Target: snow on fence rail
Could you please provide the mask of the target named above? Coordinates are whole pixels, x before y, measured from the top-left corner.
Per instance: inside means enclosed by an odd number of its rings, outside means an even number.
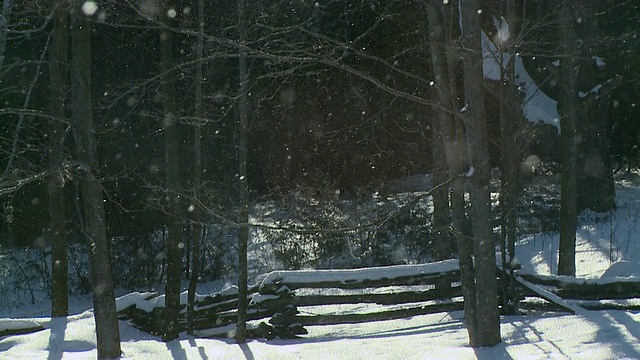
[[[640,310],[640,278],[636,277],[623,278],[619,277],[596,279],[582,279],[566,276],[527,274],[517,274],[521,279],[521,283],[528,283],[530,289],[536,287],[554,295],[564,301],[555,304],[565,308],[568,306],[572,308],[576,305],[583,309],[590,310],[626,310],[633,311]]]
[[[264,275],[259,283],[249,289],[248,306],[248,321],[268,320],[272,325],[326,325],[387,320],[463,309],[458,260],[447,260],[439,262],[417,265],[404,265],[344,270],[320,270],[274,271]],[[584,313],[584,309],[640,309],[640,297],[640,279],[627,279],[608,281],[590,281],[582,279],[525,274],[517,273],[516,284],[521,309],[565,311],[574,314]],[[194,327],[207,336],[230,336],[237,318],[238,289],[230,288],[219,293],[200,297],[195,306]],[[162,327],[162,308],[143,310],[134,306],[122,312],[121,318],[131,318],[136,327],[154,334],[160,334]],[[261,330],[255,329],[254,336],[274,337],[274,327],[263,322]],[[360,311],[336,310],[351,304],[359,304]],[[183,307],[180,322],[181,329],[186,329],[186,312]],[[591,300],[616,299],[630,299],[616,303]],[[503,273],[497,269],[498,281]]]
[[[418,265],[405,265],[347,270],[329,270],[275,271],[266,274],[258,284],[249,288],[248,304],[251,333],[254,337],[291,337],[304,332],[303,325],[320,325],[354,323],[395,319],[430,313],[458,310],[463,308],[457,259],[440,262]],[[587,310],[613,309],[626,310],[640,310],[640,278],[617,278],[588,280],[562,276],[544,276],[515,272],[520,309],[556,310],[579,314]],[[200,336],[225,337],[232,335],[237,317],[238,291],[234,286],[217,293],[198,297],[195,308],[194,325]],[[130,321],[140,330],[159,335],[163,325],[164,298],[156,293],[131,293],[116,300],[119,318]],[[37,331],[46,328],[34,321],[27,322],[11,319],[0,323],[0,337]],[[182,330],[186,329],[186,307],[182,308],[179,325]],[[343,310],[352,304],[357,304],[358,309]],[[497,270],[498,280],[503,271]],[[181,300],[186,303],[186,292]]]
[[[417,265],[404,265],[346,270],[274,271],[265,275],[259,284],[249,289],[248,306],[248,321],[271,318],[270,323],[275,323],[273,316],[298,307],[355,304],[366,303],[384,305],[392,305],[418,303],[413,306],[405,306],[365,313],[337,314],[333,313],[308,315],[292,314],[287,322],[305,325],[351,323],[399,318],[430,313],[462,309],[462,301],[459,283],[458,260],[448,260],[434,263]],[[194,328],[198,330],[219,328],[221,337],[228,333],[224,329],[236,322],[238,295],[236,289],[227,289],[222,292],[199,298],[195,305]],[[141,307],[134,304],[121,312],[121,319],[129,318],[139,329],[155,334],[161,334],[163,307]],[[186,312],[183,307],[179,324],[180,329],[186,329]],[[215,331],[208,331],[209,336],[216,335]]]

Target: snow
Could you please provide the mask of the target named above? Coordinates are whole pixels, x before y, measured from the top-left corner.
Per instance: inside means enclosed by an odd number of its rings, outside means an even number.
[[[474,172],[475,172],[475,168],[472,166],[471,166],[465,176],[468,178],[472,176],[473,176]]]
[[[358,269],[338,270],[310,270],[288,271],[273,271],[266,275],[261,284],[261,288],[267,284],[290,283],[336,282],[342,282],[342,279],[347,277],[351,280],[350,284],[368,281],[410,276],[417,274],[435,274],[458,270],[458,260],[447,260],[439,262],[416,265],[401,265],[386,267],[374,267]]]
[[[355,324],[306,326],[309,333],[302,338],[291,340],[253,340],[244,345],[236,345],[232,339],[216,339],[181,335],[180,339],[165,343],[158,337],[137,330],[126,321],[119,321],[124,359],[415,359],[640,359],[640,314],[636,311],[586,311],[578,305],[598,302],[564,300],[564,304],[576,311],[577,315],[555,313],[521,316],[505,316],[501,318],[502,343],[492,348],[473,349],[468,344],[468,336],[461,311],[417,316],[402,319]],[[558,233],[542,233],[523,236],[517,244],[516,254],[524,272],[541,274],[571,282],[592,282],[635,281],[640,273],[640,243],[636,232],[640,219],[640,178],[619,178],[617,184],[617,208],[610,217],[588,213],[581,216],[577,237],[577,278],[553,276],[557,268]],[[52,319],[44,315],[47,304],[0,310],[0,330],[32,328],[42,326],[45,330],[29,334],[0,337],[0,359],[95,359],[97,354],[93,312],[90,308],[90,297],[71,298],[72,314],[65,319]],[[377,279],[421,271],[425,273],[444,272],[458,266],[454,260],[432,264],[351,270],[349,276],[364,280]],[[314,278],[321,281],[340,278],[342,270],[306,271],[296,272],[271,272],[263,281],[278,279],[296,280]],[[120,297],[115,301],[119,310],[133,305],[150,308],[160,305],[164,298],[153,293],[137,292]],[[330,313],[351,313],[364,310],[374,311],[383,306],[374,304],[352,304],[348,306],[328,306],[300,307],[301,314],[325,312]],[[601,303],[638,304],[640,299],[599,301]],[[220,284],[221,293],[232,294],[237,289]],[[269,296],[262,295],[253,299],[260,302]],[[233,326],[228,326],[225,331],[233,332]],[[204,336],[211,332],[201,331],[199,335]]]
[[[606,65],[606,64],[602,58],[598,56],[594,56],[591,58],[593,58],[596,64],[596,66],[601,67],[607,66]]]
[[[583,316],[588,312],[580,307],[576,305],[566,302],[560,297],[553,293],[531,283],[525,280],[518,276],[516,276],[517,280],[524,285],[535,292],[543,298],[547,299],[557,304],[560,304],[564,307],[569,310],[574,314]]]
[[[603,86],[613,81],[612,79],[608,79],[607,81],[602,84],[598,84],[592,88],[592,89],[587,92],[578,91],[580,92],[578,94],[580,98],[584,98],[590,95],[591,94],[598,94],[600,90],[601,90]]]
[[[36,328],[41,326],[41,324],[34,320],[28,319],[0,319],[0,333],[9,330],[13,330],[29,328]]]
[[[524,97],[523,108],[522,107],[524,117],[530,122],[535,123],[544,123],[555,127],[560,134],[560,117],[557,108],[557,101],[549,97],[538,87],[525,68],[521,56],[515,55],[515,74],[516,84],[519,90]],[[502,51],[482,32],[482,39],[483,61],[483,72],[485,79],[497,81],[502,79],[503,74],[503,69],[506,69],[511,55],[507,52]],[[503,18],[501,22],[497,22],[499,32],[507,25]]]
[[[162,305],[158,304],[158,302],[146,300],[150,297],[156,294],[147,292],[143,293],[138,292],[134,292],[123,296],[116,299],[116,310],[119,311],[123,310],[130,306],[134,305],[138,308],[143,310],[147,312],[151,312],[154,307],[159,307],[164,305],[164,301],[162,301]]]
[[[504,17],[499,18],[501,19],[494,18],[494,25],[496,28],[496,33],[494,37],[494,43],[500,45],[506,44],[509,40],[510,36],[508,24]]]
[[[322,359],[494,359],[611,359],[638,358],[640,354],[638,315],[619,311],[593,311],[584,316],[558,315],[536,317],[508,316],[501,321],[501,330],[504,341],[495,347],[475,350],[469,346],[461,312],[420,316],[411,318],[353,325],[309,326],[307,338],[291,340],[254,340],[244,345],[237,345],[231,340],[205,339],[186,336],[165,344],[158,338],[139,331],[120,320],[123,359]],[[66,321],[50,322],[45,330],[33,334],[7,337],[0,340],[0,357],[10,359],[94,359],[96,355],[93,316],[88,312],[82,316],[71,317]]]
[[[640,280],[640,264],[636,262],[626,261],[616,261],[603,273],[602,278],[605,279],[612,278],[617,280],[621,279]]]

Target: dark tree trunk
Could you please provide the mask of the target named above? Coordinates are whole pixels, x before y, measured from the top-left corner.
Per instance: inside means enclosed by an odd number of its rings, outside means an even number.
[[[167,243],[165,248],[167,263],[167,272],[165,292],[165,305],[163,341],[171,341],[179,336],[178,320],[180,309],[180,299],[182,272],[181,262],[182,258],[182,230],[180,222],[178,190],[179,186],[178,161],[179,163],[178,148],[179,141],[177,134],[177,107],[175,97],[175,72],[173,58],[173,31],[167,27],[163,27],[160,31],[161,55],[162,70],[165,75],[162,81],[163,101],[163,124],[162,128],[164,133],[166,204],[168,231]],[[169,26],[170,21],[167,15],[168,3],[161,13],[161,22]]]
[[[81,180],[81,189],[84,218],[84,233],[88,241],[91,269],[95,322],[96,322],[97,350],[99,359],[109,359],[118,358],[121,353],[118,323],[115,302],[114,287],[105,219],[102,188],[97,172],[99,168],[94,131],[91,92],[91,67],[92,63],[91,44],[91,21],[82,15],[81,3],[76,0],[72,44],[72,66],[73,70],[72,79],[74,105],[71,125],[73,130],[78,159],[84,170]]]
[[[482,61],[480,20],[479,16],[480,4],[478,0],[461,0],[462,26],[462,38],[466,110],[462,114],[466,129],[466,136],[471,167],[468,176],[468,184],[471,206],[470,211],[473,231],[474,249],[474,265],[476,284],[476,334],[471,345],[475,347],[496,345],[501,342],[498,306],[498,291],[496,277],[495,247],[491,222],[490,175],[487,129],[483,92],[484,86]]]
[[[248,130],[248,80],[247,57],[246,50],[240,48],[239,65],[239,82],[240,86],[238,102],[239,128],[238,139],[239,182],[240,208],[238,220],[239,225],[238,238],[238,254],[239,258],[238,267],[238,293],[239,295],[236,340],[239,343],[246,343],[247,299],[248,292],[247,287],[248,277],[247,260],[247,252],[249,232],[248,222],[249,202],[249,194],[247,174]],[[237,0],[239,42],[243,45],[247,39],[247,27],[245,15],[246,10],[244,0]]]
[[[576,4],[574,16],[582,19],[576,30],[576,37],[585,44],[578,49],[580,53],[577,60],[576,90],[584,93],[579,98],[577,131],[582,135],[578,150],[578,211],[588,209],[599,212],[606,212],[615,209],[615,186],[611,161],[609,152],[610,102],[610,94],[617,81],[612,80],[606,65],[600,65],[593,59],[600,54],[601,45],[598,36],[598,14],[599,1],[589,0],[580,0]],[[601,86],[596,94],[590,91],[599,85]]]
[[[450,224],[449,190],[445,187],[438,190],[433,194],[433,204],[434,208],[433,219],[432,241],[434,258],[438,261],[450,258],[452,254],[451,240],[449,228]],[[432,130],[431,143],[432,141],[432,158],[434,167],[433,172],[434,185],[441,184],[448,180],[448,175],[444,144],[441,129],[441,125],[437,119],[431,126]]]
[[[427,12],[428,12],[431,61],[438,93],[438,114],[441,134],[450,176],[460,176],[467,162],[466,155],[466,147],[462,138],[461,130],[457,125],[452,112],[456,105],[453,94],[456,88],[451,72],[454,67],[450,62],[456,56],[450,56],[453,48],[449,46],[451,37],[446,34],[444,17],[442,2],[438,0],[432,0],[428,3]],[[465,204],[462,180],[453,180],[451,195],[452,225],[457,241],[462,283],[462,291],[464,298],[465,318],[467,325],[471,344],[476,343],[476,296],[475,273],[473,265],[473,244],[466,225]]]
[[[57,0],[54,5],[56,7],[53,17],[53,30],[49,53],[50,83],[49,92],[50,114],[55,119],[49,120],[49,165],[53,173],[48,177],[49,215],[49,232],[51,244],[51,273],[52,317],[68,317],[68,258],[65,226],[64,195],[63,189],[64,183],[60,173],[55,170],[60,168],[63,160],[63,145],[65,137],[65,105],[67,96],[68,84],[68,23],[69,9],[67,0]]]
[[[432,145],[432,156],[434,180],[435,185],[442,183],[455,174],[447,160],[451,156],[447,156],[447,148],[451,149],[451,144],[454,140],[453,119],[449,116],[450,106],[450,95],[448,87],[449,80],[446,68],[445,32],[442,19],[441,6],[436,0],[434,4],[430,3],[426,6],[429,19],[429,42],[431,49],[431,60],[439,96],[438,118],[433,122],[431,139]],[[434,256],[436,260],[443,260],[452,256],[451,235],[450,229],[451,223],[449,196],[449,188],[443,188],[433,194],[434,212],[433,218],[434,250]],[[443,94],[444,90],[448,93]]]
[[[577,209],[577,145],[579,141],[577,130],[578,118],[577,114],[576,59],[578,54],[577,41],[574,27],[573,6],[568,2],[561,6],[558,17],[558,23],[561,42],[562,54],[560,65],[562,93],[559,103],[559,108],[561,115],[561,136],[562,158],[561,192],[560,229],[558,275],[575,276],[575,246],[578,210]]]
[[[578,187],[578,210],[588,209],[598,212],[607,212],[615,209],[615,185],[609,147],[610,142],[609,133],[610,101],[609,94],[605,94],[606,90],[601,90],[601,94],[589,96],[582,106],[585,114],[585,120],[582,124],[581,129],[582,140],[578,152],[580,156]]]
[[[199,196],[202,179],[202,144],[201,146],[202,132],[203,100],[202,87],[203,78],[202,71],[202,62],[204,43],[204,0],[198,0],[198,30],[196,50],[197,62],[196,66],[195,87],[195,115],[196,121],[194,133],[194,193],[197,198]],[[200,257],[202,232],[201,219],[201,208],[197,205],[194,210],[193,242],[192,247],[192,261],[191,274],[188,291],[187,322],[187,334],[193,335],[193,327],[195,296],[198,280],[200,273]]]
[[[500,60],[504,61],[502,53],[507,52],[509,56],[508,61],[501,64],[500,101],[501,185],[500,198],[502,249],[501,249],[503,268],[503,305],[506,313],[511,314],[515,313],[516,300],[513,291],[515,284],[513,280],[512,263],[515,256],[515,245],[517,237],[517,219],[516,208],[518,197],[519,165],[518,122],[521,117],[520,103],[517,97],[517,90],[515,74],[515,56],[516,50],[513,46],[515,40],[511,38],[504,44],[499,44],[501,53]],[[512,0],[507,0],[503,10],[507,16],[510,37],[516,36],[516,27],[515,6]]]
[[[0,69],[4,64],[6,46],[6,42],[8,35],[9,31],[6,30],[9,24],[8,20],[10,15],[11,9],[11,0],[2,0],[2,12],[0,15]]]

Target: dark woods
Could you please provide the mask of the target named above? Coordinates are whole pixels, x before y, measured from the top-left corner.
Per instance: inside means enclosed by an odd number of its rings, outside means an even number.
[[[460,259],[485,259],[466,270],[461,263],[462,276],[487,275],[466,279],[479,285],[464,296],[486,296],[483,284],[493,281],[493,220],[499,218],[503,249],[511,249],[517,234],[515,212],[530,176],[555,175],[563,190],[560,215],[570,249],[577,213],[585,209],[605,212],[614,208],[613,172],[634,170],[639,164],[637,108],[640,49],[637,31],[640,7],[632,1],[379,1],[205,1],[13,2],[5,0],[0,25],[0,244],[3,248],[55,246],[50,250],[66,264],[66,256],[59,246],[89,244],[113,265],[116,286],[135,287],[167,279],[172,317],[177,315],[179,284],[195,266],[207,280],[235,273],[229,253],[236,253],[235,239],[250,237],[250,205],[268,201],[283,201],[296,215],[311,214],[304,220],[321,228],[337,227],[334,216],[345,209],[333,204],[345,199],[357,204],[386,194],[390,180],[421,174],[432,174],[432,185],[444,185],[434,194],[433,228],[415,208],[387,218],[384,227],[416,232],[420,242],[428,235],[430,259],[448,258],[456,251]],[[532,99],[521,83],[525,72],[553,102],[558,119],[537,119],[561,124],[557,127],[528,121],[523,111]],[[370,235],[345,227],[362,238],[362,250],[377,254],[389,252],[381,242],[381,223]],[[500,75],[487,76],[483,68],[489,42],[502,54]],[[331,260],[330,247],[344,250],[343,237],[318,231],[316,239],[327,239],[319,253]],[[489,186],[500,192],[499,216],[492,215]],[[469,326],[495,327],[497,319],[478,316]],[[373,255],[361,265],[388,264],[389,257]],[[496,337],[479,333],[472,344],[496,343]],[[296,201],[329,205],[322,210],[297,207]],[[177,337],[175,324],[166,320],[165,339]],[[79,283],[91,283],[89,275],[78,272]],[[465,191],[471,194],[472,207],[465,203]],[[281,258],[291,258],[288,248],[281,251]],[[60,302],[59,314],[65,314],[66,303]],[[405,217],[415,222],[405,227]]]

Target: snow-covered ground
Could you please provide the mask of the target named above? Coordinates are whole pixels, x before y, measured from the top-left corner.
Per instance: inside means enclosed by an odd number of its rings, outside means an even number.
[[[120,321],[123,355],[125,359],[443,359],[640,359],[640,313],[621,311],[581,311],[579,316],[557,313],[535,316],[506,316],[501,319],[502,343],[494,348],[476,349],[469,347],[461,312],[443,313],[352,325],[307,326],[308,334],[303,338],[292,340],[254,340],[245,345],[237,345],[231,340],[195,338],[184,335],[180,339],[164,344],[159,338],[139,331],[124,321]],[[635,174],[618,178],[618,208],[610,216],[584,214],[581,219],[577,242],[577,277],[596,279],[603,276],[634,277],[640,275],[640,232],[636,231],[640,223],[640,177]],[[72,315],[65,320],[47,318],[48,307],[46,303],[26,306],[18,309],[0,309],[0,330],[27,325],[42,325],[45,329],[36,333],[0,338],[0,359],[93,359],[97,356],[93,314],[90,308],[90,297],[72,298],[71,305]],[[517,257],[523,267],[522,271],[549,274],[555,273],[557,264],[558,236],[554,232],[523,236],[518,243]],[[118,301],[121,306],[141,299],[145,294],[127,296]],[[212,291],[220,285],[210,284]]]
[[[309,326],[306,338],[291,340],[254,340],[244,345],[237,345],[231,340],[203,339],[184,336],[179,340],[164,343],[158,338],[139,331],[121,321],[120,326],[124,359],[353,359],[585,359],[640,359],[640,315],[621,311],[592,311],[582,316],[564,315],[538,316],[509,316],[502,319],[501,326],[503,342],[494,348],[474,349],[468,346],[467,333],[461,320],[462,312],[446,313],[418,316],[412,318],[351,325]],[[94,324],[92,311],[86,311],[63,320],[44,318],[32,318],[46,327],[43,331],[28,335],[11,336],[0,340],[0,359],[96,359]]]

